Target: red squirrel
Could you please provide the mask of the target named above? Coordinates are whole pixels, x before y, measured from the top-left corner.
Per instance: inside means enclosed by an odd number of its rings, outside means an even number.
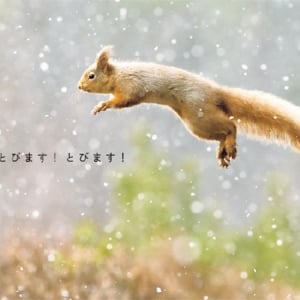
[[[96,114],[111,108],[123,108],[132,106],[142,103],[154,103],[168,106],[179,116],[191,133],[202,139],[219,141],[217,156],[220,166],[227,168],[232,160],[237,157],[237,145],[236,140],[237,128],[248,134],[282,142],[291,146],[300,152],[300,108],[274,95],[259,91],[228,87],[220,85],[199,75],[191,73],[175,67],[145,62],[126,62],[114,61],[110,59],[111,46],[105,46],[98,55],[95,62],[83,74],[78,84],[78,88],[87,92],[113,94],[112,98],[96,105],[91,113]]]

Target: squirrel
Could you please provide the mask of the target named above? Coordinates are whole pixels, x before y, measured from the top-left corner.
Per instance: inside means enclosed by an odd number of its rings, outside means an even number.
[[[227,168],[230,164],[231,160],[237,157],[237,145],[236,140],[237,128],[248,134],[287,144],[300,151],[300,108],[276,96],[261,91],[227,87],[205,78],[176,67],[146,62],[125,62],[110,60],[110,54],[113,46],[106,46],[98,54],[95,62],[83,74],[78,84],[78,88],[87,92],[113,94],[112,98],[97,104],[92,111],[92,115],[113,108],[123,108],[132,106],[142,103],[154,103],[168,106],[179,116],[191,133],[202,139],[219,141],[219,146],[217,152],[217,158],[220,166]]]

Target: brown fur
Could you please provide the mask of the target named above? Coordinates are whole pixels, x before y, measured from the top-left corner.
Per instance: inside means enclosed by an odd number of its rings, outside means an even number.
[[[263,92],[246,90],[221,86],[214,82],[178,68],[150,63],[136,62],[110,62],[110,55],[111,47],[105,47],[98,55],[95,63],[86,70],[79,81],[78,87],[84,91],[98,93],[110,93],[114,96],[107,101],[101,102],[92,110],[93,115],[111,108],[122,108],[144,103],[155,103],[168,106],[176,112],[190,131],[198,137],[209,140],[215,140],[220,142],[217,155],[221,167],[228,167],[231,160],[235,158],[237,153],[236,137],[237,127],[250,134],[282,142],[291,146],[300,151],[300,108],[277,97]]]

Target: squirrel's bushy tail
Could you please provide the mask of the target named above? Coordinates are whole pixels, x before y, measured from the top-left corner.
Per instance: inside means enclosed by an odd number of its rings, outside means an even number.
[[[236,126],[244,131],[248,134],[265,138],[272,141],[277,141],[284,145],[288,145],[300,152],[300,107],[294,105],[273,95],[259,91],[253,91],[231,88],[225,88],[224,91],[225,99],[223,99],[227,109],[229,116],[235,122]]]

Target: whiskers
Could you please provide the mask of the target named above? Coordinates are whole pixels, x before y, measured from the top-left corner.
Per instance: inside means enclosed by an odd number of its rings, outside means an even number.
[[[84,94],[79,90],[75,89],[68,95],[67,100],[67,101],[69,104],[76,105],[80,103],[84,97]]]
[[[101,101],[108,99],[107,95],[102,95],[90,93],[86,93],[81,91],[75,87],[75,88],[70,91],[69,94],[66,94],[64,99],[65,105],[69,107],[68,111],[69,111],[69,114],[80,116],[82,116],[82,114],[86,114],[88,117],[90,114],[90,112],[95,105]],[[71,109],[72,111],[71,113],[70,111]]]

